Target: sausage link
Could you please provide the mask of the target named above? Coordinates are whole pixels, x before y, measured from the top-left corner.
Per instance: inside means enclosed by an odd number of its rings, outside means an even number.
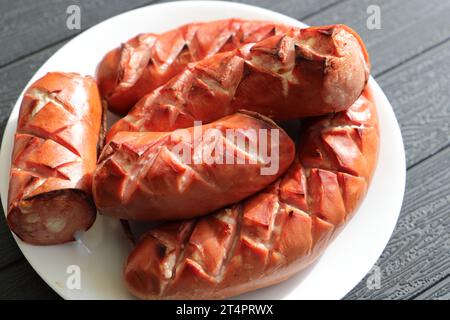
[[[90,77],[83,77],[77,74],[53,72],[46,75],[37,81],[25,92],[19,115],[11,164],[7,221],[12,231],[24,241],[36,245],[49,245],[67,242],[74,239],[74,233],[79,230],[86,230],[93,224],[96,214],[96,209],[91,196],[91,184],[97,158],[97,147],[102,128],[102,105],[95,80]]]
[[[108,102],[110,110],[120,115],[125,115],[138,100],[158,87],[183,70],[189,62],[198,61],[218,53],[233,50],[247,43],[257,42],[273,35],[288,31],[291,27],[260,21],[248,21],[236,19],[229,19],[203,23],[191,23],[161,34],[148,33],[139,35],[129,40],[120,47],[114,49],[105,55],[97,69],[97,77],[101,94]]]
[[[325,248],[339,228],[345,224],[358,207],[366,192],[376,165],[379,140],[377,115],[368,90],[348,110],[332,115],[323,116],[310,121],[302,130],[297,156],[287,173],[263,191],[238,204],[199,219],[167,224],[154,228],[144,235],[130,255],[124,270],[125,284],[133,295],[144,299],[221,299],[271,285],[283,281],[312,263]]]
[[[94,176],[93,191],[95,202],[100,213],[126,219],[154,221],[161,220],[187,219],[203,215],[250,196],[266,187],[286,171],[294,159],[295,153],[294,143],[284,131],[268,118],[254,113],[242,111],[207,125],[177,130],[171,133],[137,132],[122,132],[115,137],[104,150],[101,156]]]
[[[342,111],[350,107],[362,93],[369,76],[369,64],[365,48],[358,36],[346,26],[339,25],[299,29],[273,36],[255,44],[249,44],[233,51],[222,53],[189,65],[186,69],[150,94],[142,98],[133,108],[128,115],[120,120],[111,128],[107,139],[111,139],[119,131],[169,131],[183,127],[190,127],[195,119],[207,123],[233,113],[240,109],[247,109],[270,117],[276,120],[287,120]]]

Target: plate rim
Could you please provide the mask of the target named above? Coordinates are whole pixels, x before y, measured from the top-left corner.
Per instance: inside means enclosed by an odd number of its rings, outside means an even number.
[[[299,26],[307,24],[286,15],[267,9],[247,4],[222,1],[175,1],[171,2],[153,4],[123,12],[102,21],[84,30],[65,44],[49,57],[33,74],[21,92],[13,106],[4,130],[0,152],[0,163],[4,159],[10,158],[10,155],[5,155],[6,151],[7,140],[9,131],[15,130],[14,113],[18,113],[23,95],[26,90],[30,85],[38,76],[41,71],[45,69],[50,60],[61,52],[65,47],[70,46],[73,42],[78,40],[86,34],[111,22],[111,20],[120,19],[127,15],[133,15],[136,11],[146,10],[157,7],[188,6],[206,6],[225,7],[235,9],[245,8],[250,10],[254,10],[266,13],[273,16],[277,15],[282,19],[287,21],[289,20]],[[395,209],[395,223],[392,223],[388,231],[389,236],[385,242],[383,248],[375,260],[371,265],[373,266],[384,251],[389,241],[398,222],[399,215],[400,215],[404,197],[406,184],[406,161],[404,145],[400,128],[391,104],[382,89],[371,75],[370,80],[373,90],[377,92],[377,99],[381,99],[384,105],[389,106],[382,112],[389,112],[389,117],[395,119],[394,133],[396,137],[394,139],[398,146],[400,153],[401,163],[399,175],[401,186],[401,197],[396,199]],[[38,266],[29,258],[22,248],[25,244],[10,230],[11,233],[19,248],[27,261],[38,275],[62,298],[65,299],[71,298],[66,293],[54,283],[45,277]],[[4,179],[9,179],[9,174],[10,166],[5,170],[0,171],[0,182]],[[7,198],[8,190],[6,190],[6,197],[1,197],[6,223],[7,207]],[[357,285],[364,278],[364,274],[350,289],[340,297],[335,299],[341,299]],[[377,109],[379,116],[381,111]],[[377,164],[377,171],[379,168],[379,164]],[[369,187],[367,194],[371,191]],[[380,142],[380,151],[381,147],[382,142]],[[363,204],[366,199],[364,197]]]

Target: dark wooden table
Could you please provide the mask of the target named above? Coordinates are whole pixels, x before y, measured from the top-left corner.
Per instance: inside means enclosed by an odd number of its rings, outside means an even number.
[[[373,64],[372,73],[384,90],[392,104],[401,127],[407,155],[407,186],[402,212],[391,240],[377,263],[381,276],[381,287],[377,289],[367,285],[370,275],[347,295],[346,299],[450,299],[450,13],[450,0],[287,0],[283,1],[263,0],[244,0],[243,2],[260,6],[289,15],[311,25],[342,23],[348,24],[361,34],[371,55]],[[75,3],[81,7],[81,31],[105,19],[131,9],[151,4],[160,1],[142,0],[129,1],[115,0],[96,0],[86,1],[64,0],[3,0],[0,5],[0,130],[2,135],[11,109],[23,88],[35,72],[55,51],[80,32],[66,28],[67,7]],[[10,234],[2,214],[0,224],[0,299],[57,299],[58,297],[33,270],[24,258]],[[370,28],[372,9],[374,4],[380,9],[381,29]]]

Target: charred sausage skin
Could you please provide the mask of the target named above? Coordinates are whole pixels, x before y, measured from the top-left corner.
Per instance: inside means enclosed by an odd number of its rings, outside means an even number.
[[[296,158],[287,173],[263,191],[235,205],[199,219],[166,224],[151,230],[142,237],[130,255],[124,269],[125,284],[132,294],[143,299],[220,299],[240,294],[283,281],[312,263],[323,251],[336,233],[348,220],[357,209],[366,193],[377,163],[379,139],[377,112],[368,89],[347,111],[310,120],[303,128]]]
[[[107,145],[100,158],[94,177],[93,188],[94,198],[100,213],[125,219],[150,221],[184,219],[200,216],[245,198],[266,187],[285,172],[294,159],[295,149],[294,144],[288,135],[269,118],[245,110],[206,125],[167,133],[143,132],[121,132]]]
[[[239,109],[247,109],[270,117],[275,120],[290,120],[342,111],[350,107],[362,93],[368,79],[370,67],[364,45],[352,30],[342,25],[327,26],[293,30],[267,38],[257,43],[248,44],[236,50],[217,54],[209,58],[188,65],[186,69],[150,94],[143,97],[131,110],[128,115],[117,122],[108,133],[108,141],[119,131],[171,131],[178,128],[190,127],[196,119],[208,123],[235,112]]]
[[[107,53],[97,68],[97,78],[102,96],[108,101],[109,110],[120,115],[126,115],[138,100],[161,85],[165,84],[168,80],[182,71],[188,63],[201,60],[210,57],[219,52],[231,51],[247,43],[257,42],[276,34],[289,31],[291,27],[264,21],[249,21],[238,19],[228,19],[202,23],[190,23],[161,34],[147,33],[134,37],[123,44]]]

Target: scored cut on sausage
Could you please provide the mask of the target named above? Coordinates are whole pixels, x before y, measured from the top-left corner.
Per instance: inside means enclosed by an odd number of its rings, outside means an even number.
[[[153,221],[162,220],[187,219],[203,215],[246,198],[268,186],[285,172],[293,161],[295,153],[294,143],[286,133],[269,118],[247,111],[242,111],[206,125],[177,130],[169,133],[141,132],[120,132],[104,149],[94,176],[93,191],[95,202],[100,213],[124,219]]]
[[[321,254],[338,230],[344,225],[359,206],[367,190],[377,162],[379,139],[377,114],[368,88],[361,97],[346,111],[313,119],[303,126],[296,158],[287,173],[263,191],[235,205],[199,219],[166,224],[152,229],[142,237],[128,258],[124,271],[125,284],[132,294],[142,299],[220,299],[236,295],[281,282],[312,263]]]
[[[248,44],[236,50],[217,54],[212,57],[188,65],[186,69],[150,94],[142,98],[131,110],[128,115],[113,125],[107,136],[108,141],[119,131],[169,131],[182,127],[191,127],[195,119],[207,123],[233,113],[240,109],[245,109],[263,114],[277,120],[287,120],[326,114],[345,110],[352,105],[361,94],[368,79],[370,66],[364,45],[354,31],[343,25],[327,26],[293,30],[267,38],[257,43]]]
[[[30,86],[25,93],[19,114],[12,157],[8,201],[8,212],[7,219],[10,229],[25,242],[38,245],[49,245],[63,243],[73,240],[75,231],[88,229],[95,221],[96,209],[91,194],[92,176],[97,162],[97,146],[102,143],[98,137],[103,134],[103,111],[97,86],[94,79],[73,73],[52,72],[45,75]]]
[[[201,60],[217,53],[233,50],[247,43],[257,42],[273,35],[289,31],[292,27],[262,21],[247,21],[239,19],[228,19],[202,23],[190,23],[161,34],[148,33],[137,35],[120,46],[107,53],[98,66],[97,71],[97,78],[101,94],[108,102],[109,110],[120,115],[125,115],[138,100],[158,87],[183,70],[188,63]]]
[[[102,106],[97,86],[94,79],[73,73],[52,72],[45,75],[30,86],[25,93],[20,109],[12,156],[9,188],[7,221],[11,230],[24,241],[36,245],[49,245],[63,243],[73,240],[75,231],[88,229],[95,221],[96,209],[91,196],[91,185],[97,159],[97,148],[103,128]]]

